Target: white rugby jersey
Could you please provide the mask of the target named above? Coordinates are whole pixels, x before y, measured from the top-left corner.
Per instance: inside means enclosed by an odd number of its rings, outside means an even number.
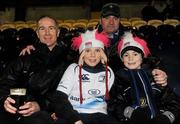
[[[72,105],[74,109],[78,111],[80,113],[94,113],[98,112],[107,114],[107,105],[105,99],[106,83],[106,76],[105,71],[95,73],[91,73],[87,71],[82,68],[82,92],[83,102],[84,103],[80,104],[80,99],[79,80],[79,66],[76,64],[74,63],[70,65],[65,72],[58,86],[57,90],[61,91],[65,93],[69,96],[68,98]],[[108,91],[109,91],[114,81],[114,74],[111,68],[109,66],[108,69]]]

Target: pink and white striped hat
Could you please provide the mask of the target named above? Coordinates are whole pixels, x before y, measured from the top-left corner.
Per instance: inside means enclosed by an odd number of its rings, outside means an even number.
[[[150,51],[147,45],[146,41],[136,36],[132,36],[134,35],[130,32],[125,32],[125,33],[120,40],[118,44],[118,55],[119,53],[121,60],[123,55],[127,50],[134,50],[138,52],[141,52],[145,58],[150,54]]]

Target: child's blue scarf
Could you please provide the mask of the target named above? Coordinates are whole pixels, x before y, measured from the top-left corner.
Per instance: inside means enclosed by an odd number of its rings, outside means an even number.
[[[134,90],[133,94],[135,97],[135,102],[134,107],[148,107],[149,109],[150,118],[152,118],[156,116],[156,108],[154,98],[153,100],[152,88],[148,75],[146,71],[142,69],[136,69],[132,70],[128,70],[130,76],[132,80],[131,79],[132,86],[132,90]]]

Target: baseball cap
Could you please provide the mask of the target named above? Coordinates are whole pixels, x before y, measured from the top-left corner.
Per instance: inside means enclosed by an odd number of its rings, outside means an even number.
[[[112,15],[118,17],[120,17],[120,9],[118,4],[114,3],[109,3],[105,4],[102,8],[101,13],[101,17],[106,17]]]

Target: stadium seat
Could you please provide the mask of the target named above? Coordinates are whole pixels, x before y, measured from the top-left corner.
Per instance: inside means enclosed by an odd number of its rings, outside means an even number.
[[[59,25],[60,29],[61,27],[65,28],[69,31],[70,31],[72,27],[72,23],[66,22],[62,22],[64,23],[60,23]]]
[[[147,24],[150,25],[151,25],[157,28],[158,26],[163,24],[163,21],[161,20],[155,19],[151,19],[153,20],[149,20]]]
[[[174,25],[172,26],[176,27],[176,25],[180,24],[179,20],[175,19],[166,19],[166,21],[165,19],[163,23],[169,25]]]

